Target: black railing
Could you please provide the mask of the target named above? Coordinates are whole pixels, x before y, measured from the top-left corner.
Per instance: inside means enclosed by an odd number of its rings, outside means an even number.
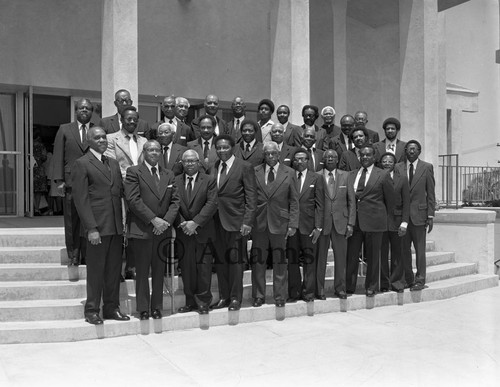
[[[497,205],[500,200],[500,167],[458,166],[459,160],[458,154],[451,154],[449,155],[439,155],[439,164],[437,180],[441,182],[441,205],[449,207],[470,206],[488,206]]]

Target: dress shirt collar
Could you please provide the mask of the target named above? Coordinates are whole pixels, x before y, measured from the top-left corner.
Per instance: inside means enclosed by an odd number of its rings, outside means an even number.
[[[150,173],[152,173],[151,170],[152,166],[146,161],[144,161],[144,163],[147,167]],[[160,167],[157,163],[156,166],[155,166],[157,170],[156,169],[156,174],[159,176]]]
[[[226,174],[232,166],[234,162],[235,158],[235,157],[233,154],[226,162]],[[222,168],[222,160],[219,165],[219,170],[218,168],[219,175]]]
[[[243,142],[245,151],[246,149],[247,144],[251,145],[250,146],[250,148],[251,150],[254,146],[256,142],[256,139],[253,140],[249,143],[248,143],[244,141]]]
[[[89,148],[90,152],[101,162],[102,162],[102,154],[98,153],[98,152],[91,148]]]
[[[327,170],[329,169],[324,168],[323,170],[323,174],[326,181],[328,181],[329,177],[329,173],[332,173],[335,179],[336,170],[338,169],[334,169],[331,171]]]
[[[188,182],[189,184],[189,179],[187,178],[192,177],[193,179],[193,181],[192,179],[193,185],[196,180],[199,172],[196,172],[194,175],[190,176],[187,174],[185,174],[185,187],[187,187]]]

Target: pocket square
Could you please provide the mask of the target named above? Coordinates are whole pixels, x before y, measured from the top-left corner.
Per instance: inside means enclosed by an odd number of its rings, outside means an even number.
[[[173,184],[171,184],[166,187],[168,188],[172,188],[173,186]]]
[[[310,185],[311,188],[314,188],[316,186],[314,185]]]
[[[186,137],[184,136],[180,136],[180,139],[184,139],[185,141]]]

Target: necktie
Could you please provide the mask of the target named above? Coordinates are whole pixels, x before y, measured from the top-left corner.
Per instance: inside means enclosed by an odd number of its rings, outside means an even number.
[[[413,163],[410,163],[409,176],[409,184],[411,185],[413,179],[414,173],[414,168]]]
[[[349,138],[348,143],[348,148],[346,149],[350,150],[352,147],[352,142]]]
[[[250,152],[250,144],[248,143],[247,142],[245,151],[248,153]]]
[[[157,168],[156,167],[152,167],[151,170],[151,172],[153,176],[155,183],[156,186],[159,192],[159,189],[160,181],[158,176],[156,172],[157,172]]]
[[[356,193],[360,193],[364,190],[366,181],[366,177],[367,169],[365,168],[363,168],[362,173],[358,182],[358,187],[357,185]]]
[[[394,144],[389,144],[387,147],[387,151],[392,152],[394,151]]]
[[[268,184],[274,182],[275,176],[274,172],[274,168],[272,167],[271,166],[268,174]]]
[[[164,147],[164,155],[165,163],[168,164],[169,159],[169,155],[168,150],[169,152],[169,146],[165,146],[167,147]]]
[[[101,159],[102,163],[106,166],[109,171],[110,169],[109,162],[108,157],[107,157],[103,155],[101,155]]]
[[[308,166],[308,170],[314,172],[315,170],[314,156],[311,148],[308,148],[307,151],[309,155]]]
[[[192,187],[193,177],[189,176],[186,190],[186,195],[189,203],[190,199],[191,201],[192,191]]]
[[[298,191],[300,194],[301,190],[301,185],[302,187],[301,181],[303,174],[302,176],[302,172],[299,172],[298,175]]]
[[[332,172],[329,172],[328,176],[328,183],[327,185],[328,191],[330,198],[333,198],[334,192],[334,186],[333,188],[334,182],[334,176]],[[358,185],[359,187],[359,184]]]
[[[226,177],[227,170],[227,166],[226,162],[222,162],[222,166],[219,178],[219,188],[223,183],[223,182]]]
[[[127,135],[126,137],[129,141],[129,148],[133,165],[137,165],[138,161],[138,152],[136,140],[135,135]]]
[[[86,141],[86,126],[87,125],[83,124],[81,126],[81,136],[82,134],[81,141],[83,145]]]
[[[238,118],[236,121],[235,131],[238,132],[240,127],[240,121]]]
[[[207,140],[205,140],[204,145],[204,159],[207,159],[209,150],[209,141]]]
[[[357,147],[355,150],[356,156],[358,160],[359,162],[360,160],[360,151]]]
[[[171,118],[169,121],[170,124],[173,124],[173,120]]]

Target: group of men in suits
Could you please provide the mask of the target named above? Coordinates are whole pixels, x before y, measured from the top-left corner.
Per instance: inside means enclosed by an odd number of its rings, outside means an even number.
[[[66,188],[67,209],[65,213],[66,237],[70,262],[78,265],[84,245],[93,256],[87,262],[89,277],[85,317],[92,325],[101,323],[98,298],[104,293],[104,318],[127,319],[120,311],[116,295],[116,278],[120,279],[122,247],[116,243],[124,231],[129,241],[126,268],[135,267],[137,309],[141,319],[161,318],[163,276],[165,272],[165,244],[172,236],[172,228],[176,228],[186,303],[178,312],[197,311],[204,315],[211,307],[238,310],[243,300],[243,272],[246,264],[251,266],[253,306],[261,306],[266,300],[266,263],[270,258],[273,269],[273,298],[277,307],[299,300],[325,299],[326,264],[329,248],[333,249],[335,263],[334,292],[341,300],[356,290],[359,262],[365,260],[367,267],[365,287],[367,297],[386,290],[402,291],[405,286],[418,291],[425,286],[425,233],[431,231],[434,212],[434,179],[432,165],[418,159],[421,149],[417,141],[402,142],[396,137],[402,127],[397,119],[391,117],[382,123],[386,138],[380,142],[377,133],[366,128],[367,116],[365,112],[342,116],[339,129],[334,123],[335,111],[330,105],[321,110],[324,126],[315,124],[320,115],[317,106],[307,104],[302,110],[304,124],[299,126],[289,123],[289,106],[280,105],[277,110],[278,124],[270,120],[275,105],[268,98],[259,102],[260,122],[245,118],[245,102],[238,96],[232,102],[234,118],[228,123],[216,116],[220,102],[216,95],[207,95],[204,106],[206,113],[187,125],[177,113],[177,105],[190,106],[184,98],[167,97],[162,101],[163,120],[151,126],[141,120],[127,90],[119,90],[115,96],[116,115],[102,119],[102,127],[91,124],[92,104],[87,99],[76,103],[76,122],[62,126],[57,136],[55,155],[63,167],[58,182]],[[212,304],[211,282],[212,264],[218,277],[219,301]],[[410,247],[413,242],[417,255],[417,273],[413,276]],[[111,194],[105,211],[101,209],[104,192]],[[152,272],[152,292],[150,296],[148,276]],[[253,243],[249,253],[246,248],[249,238]],[[388,250],[391,254],[391,267],[388,263]],[[104,237],[110,237],[102,247]]]

